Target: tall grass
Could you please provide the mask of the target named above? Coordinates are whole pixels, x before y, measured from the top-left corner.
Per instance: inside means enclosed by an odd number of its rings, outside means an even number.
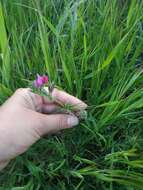
[[[143,34],[143,2],[138,0],[127,1],[107,0],[71,0],[46,0],[42,1],[30,0],[23,1],[21,0],[2,0],[0,8],[0,42],[1,58],[0,75],[1,79],[0,90],[0,99],[2,103],[16,88],[28,86],[25,79],[33,80],[37,73],[48,73],[50,80],[54,80],[56,84],[60,86],[65,90],[82,99],[89,105],[88,110],[88,117],[87,121],[81,123],[77,128],[62,132],[62,134],[43,138],[26,153],[15,160],[4,170],[0,173],[0,189],[9,190],[29,189],[32,190],[50,189],[57,190],[73,189],[80,190],[86,189],[119,190],[133,190],[142,189],[143,183],[143,175],[142,171],[143,165],[143,151],[142,147],[143,143],[143,119],[142,115],[143,101],[143,72],[142,68]]]

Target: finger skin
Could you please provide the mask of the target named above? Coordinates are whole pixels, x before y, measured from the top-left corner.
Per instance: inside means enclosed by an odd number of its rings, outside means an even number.
[[[40,114],[39,112],[39,119],[41,124],[39,125],[35,125],[36,128],[35,128],[37,132],[40,136],[42,136],[49,133],[57,132],[63,129],[70,128],[75,126],[78,125],[79,121],[77,117],[75,116],[74,116],[67,114],[54,114],[48,115]]]
[[[56,113],[59,109],[60,111],[59,107],[60,108],[58,105],[54,104],[43,104],[41,108],[41,112],[45,114],[49,114]]]
[[[10,161],[3,161],[1,162],[0,163],[0,170],[1,170],[7,166],[9,162]]]
[[[87,104],[86,104],[82,101],[75,97],[63,91],[59,90],[55,88],[54,88],[52,92],[52,97],[56,100],[64,104],[68,104],[73,105],[73,109],[75,110],[79,110],[83,109],[83,110],[87,108]],[[48,88],[46,87],[45,88],[45,89],[48,93]]]

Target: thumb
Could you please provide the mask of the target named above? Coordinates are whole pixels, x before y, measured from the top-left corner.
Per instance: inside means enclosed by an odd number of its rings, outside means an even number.
[[[66,114],[55,114],[49,115],[39,114],[41,115],[40,118],[41,122],[40,120],[40,125],[36,126],[35,126],[37,131],[40,135],[40,136],[44,135],[48,133],[51,133],[56,132],[60,130],[73,127],[77,125],[78,125],[79,121],[77,117],[72,115]]]

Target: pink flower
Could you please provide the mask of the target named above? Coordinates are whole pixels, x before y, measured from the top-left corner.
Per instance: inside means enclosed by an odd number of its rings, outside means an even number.
[[[37,78],[34,82],[34,86],[37,88],[40,88],[41,87],[48,82],[48,76],[45,75],[41,76],[38,74],[37,73]]]
[[[48,81],[48,76],[43,76],[43,80],[42,78],[43,82],[43,83],[47,83]]]

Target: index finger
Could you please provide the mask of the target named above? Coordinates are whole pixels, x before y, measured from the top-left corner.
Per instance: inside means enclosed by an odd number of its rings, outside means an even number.
[[[74,107],[72,108],[75,110],[79,110],[83,109],[83,110],[87,108],[87,104],[84,103],[84,102],[77,98],[71,95],[64,91],[60,90],[56,88],[54,88],[51,94],[53,96],[51,97],[55,99],[55,101],[58,101],[64,104],[69,104]],[[48,88],[46,87],[45,88],[45,89],[48,93]]]

